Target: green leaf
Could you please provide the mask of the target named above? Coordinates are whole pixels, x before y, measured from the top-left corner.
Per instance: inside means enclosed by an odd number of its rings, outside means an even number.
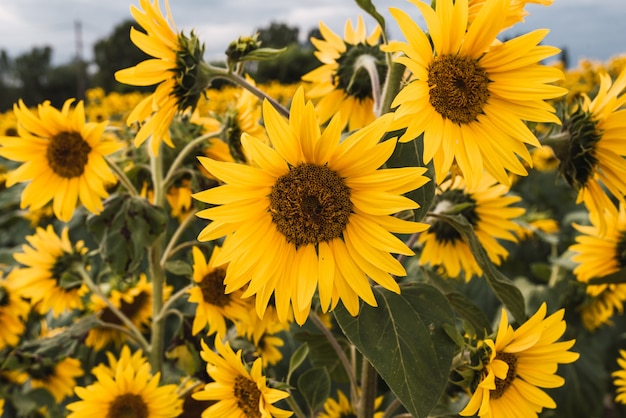
[[[144,258],[146,248],[152,244],[165,229],[167,214],[164,209],[150,204],[146,199],[124,195],[118,195],[106,201],[104,210],[98,215],[90,215],[87,220],[87,227],[99,243],[103,258],[115,273],[122,275],[129,275],[138,270]]]
[[[378,13],[375,7],[370,0],[355,0],[358,6],[366,12],[375,19],[380,26],[384,33],[385,30],[385,20],[383,16]]]
[[[289,364],[289,368],[286,380],[287,383],[289,383],[292,374],[306,359],[309,353],[309,347],[307,343],[303,343],[296,349],[290,358]]]
[[[429,170],[424,174],[432,180],[416,189],[405,194],[405,196],[418,203],[420,207],[414,210],[414,217],[415,221],[421,221],[430,208],[435,196],[435,185],[433,179],[433,175],[434,171],[432,163],[424,164],[423,157],[423,141],[419,138],[404,143],[398,142],[393,153],[385,165],[390,168],[409,167],[425,167]],[[391,138],[399,135],[399,130],[386,135]]]
[[[330,397],[331,381],[328,371],[323,367],[317,367],[308,370],[301,375],[298,379],[297,386],[299,391],[304,398],[309,408],[311,417],[313,416],[315,411],[319,408],[323,406],[324,402]]]
[[[336,318],[345,335],[369,361],[406,409],[415,418],[426,417],[436,404],[443,392],[447,383],[451,364],[456,345],[448,336],[444,327],[455,324],[455,317],[447,300],[434,286],[420,283],[415,283],[401,287],[401,294],[396,294],[378,286],[372,287],[379,306],[374,308],[361,301],[360,314],[353,318],[341,304],[334,312]]]
[[[31,390],[26,393],[14,396],[12,400],[13,405],[21,416],[27,416],[30,414],[43,407],[51,407],[56,404],[56,402],[52,394],[47,390],[43,388],[37,388]]]
[[[489,258],[474,232],[471,224],[461,215],[444,215],[440,214],[436,216],[447,222],[457,230],[463,237],[470,247],[471,251],[480,267],[487,282],[492,289],[499,300],[504,304],[511,314],[518,322],[522,323],[526,318],[524,298],[520,290],[514,285],[512,281],[496,268]]]
[[[193,274],[193,270],[192,266],[188,263],[182,260],[170,260],[165,265],[165,269],[169,272],[176,275],[183,276],[191,277]]]
[[[304,331],[298,332],[293,336],[296,340],[307,343],[309,350],[308,359],[314,367],[324,367],[328,370],[333,382],[349,382],[348,376],[332,345],[328,341],[326,337],[319,333],[312,333]],[[346,353],[348,344],[345,338],[336,336],[337,340]]]

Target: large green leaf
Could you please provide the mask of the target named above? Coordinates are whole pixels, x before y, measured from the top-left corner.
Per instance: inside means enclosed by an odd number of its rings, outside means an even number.
[[[487,282],[498,298],[506,307],[514,318],[521,324],[526,318],[524,297],[521,292],[510,279],[500,272],[490,260],[475,234],[471,225],[463,215],[438,215],[438,217],[446,221],[458,231],[466,241],[470,247],[471,251],[480,267]]]
[[[401,294],[396,294],[378,286],[373,288],[379,306],[375,308],[361,302],[360,313],[357,317],[352,317],[342,305],[334,311],[337,320],[345,335],[370,362],[407,410],[416,418],[427,416],[439,399],[447,383],[455,345],[445,332],[444,326],[454,325],[455,319],[453,312],[446,298],[433,286],[420,283],[415,283],[401,287]]]
[[[379,25],[380,25],[382,30],[385,31],[385,20],[383,16],[377,11],[371,0],[355,0],[358,6],[360,7],[376,20]]]
[[[330,395],[331,387],[331,381],[330,376],[326,368],[322,367],[315,367],[304,372],[298,379],[298,388],[305,400],[310,410],[311,416],[313,416],[314,412],[321,407]]]

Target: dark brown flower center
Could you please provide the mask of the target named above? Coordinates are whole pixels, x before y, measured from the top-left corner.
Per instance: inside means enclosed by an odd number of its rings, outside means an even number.
[[[284,235],[289,243],[293,243],[298,246],[328,241],[341,236],[349,220],[352,209],[352,203],[350,199],[350,190],[338,173],[325,166],[306,163],[293,168],[286,174],[278,178],[272,189],[270,196],[270,210],[273,221],[278,231]]]
[[[261,393],[255,382],[239,374],[234,380],[233,391],[238,408],[242,411],[246,417],[253,418],[259,418],[262,416],[260,410],[259,401],[260,403]]]
[[[618,264],[620,268],[626,268],[626,231],[622,231],[619,236],[618,241],[616,247],[616,254],[615,256],[617,260]]]
[[[495,359],[503,361],[508,365],[508,369],[506,377],[503,379],[496,377],[495,380],[495,384],[496,388],[490,395],[492,399],[497,399],[501,397],[516,378],[517,360],[517,355],[510,353],[497,353]]]
[[[118,395],[109,406],[107,413],[106,418],[147,418],[149,415],[148,407],[142,397],[136,394],[126,393],[127,394]]]
[[[225,292],[226,288],[223,282],[226,274],[225,270],[221,268],[217,268],[208,274],[204,276],[202,280],[198,285],[201,289],[203,298],[206,303],[214,306],[223,307],[228,305],[230,301],[230,297]]]
[[[487,73],[479,64],[477,60],[467,57],[448,54],[436,57],[428,67],[428,84],[430,88],[430,103],[441,116],[458,124],[466,124],[476,120],[478,115],[483,113],[483,109],[489,97],[488,85],[489,81]]]
[[[135,296],[131,302],[127,302],[121,298],[119,310],[128,318],[132,321],[135,321],[140,311],[146,306],[151,303],[151,295],[144,291]],[[105,322],[121,325],[123,324],[116,314],[108,308],[105,308],[101,315],[101,320]]]
[[[49,144],[47,148],[46,155],[50,168],[58,175],[65,178],[73,178],[81,176],[88,161],[88,157],[92,148],[83,138],[78,132],[61,132],[50,139]]]

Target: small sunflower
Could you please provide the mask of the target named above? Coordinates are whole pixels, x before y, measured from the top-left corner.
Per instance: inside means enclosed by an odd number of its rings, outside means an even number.
[[[226,336],[226,319],[235,322],[248,316],[249,308],[241,297],[243,291],[238,291],[226,294],[225,290],[224,279],[226,275],[226,266],[216,266],[215,261],[220,251],[220,247],[214,246],[211,256],[208,262],[199,247],[192,247],[192,253],[194,262],[193,269],[193,279],[196,285],[189,292],[189,302],[197,304],[192,327],[192,335],[196,335],[208,325],[208,335],[216,334],[222,337]]]
[[[26,237],[28,244],[22,246],[23,252],[14,253],[14,259],[26,267],[14,269],[14,274],[18,277],[21,294],[28,299],[39,313],[44,314],[51,311],[55,318],[67,311],[83,308],[82,296],[86,294],[88,290],[77,273],[72,272],[73,264],[85,264],[85,255],[88,249],[84,246],[83,241],[79,241],[73,246],[69,238],[68,228],[64,227],[59,237],[51,224],[45,229],[38,227],[35,234]]]
[[[251,165],[236,164],[199,157],[203,167],[226,184],[194,194],[197,200],[218,205],[198,212],[198,217],[213,220],[199,235],[199,241],[208,241],[227,236],[216,260],[217,265],[229,263],[224,281],[228,293],[247,286],[243,297],[256,295],[256,312],[262,317],[272,294],[280,321],[286,321],[291,305],[296,321],[300,324],[306,322],[316,288],[324,311],[334,308],[340,299],[352,315],[359,312],[359,297],[374,307],[376,303],[368,277],[390,290],[399,292],[399,286],[391,275],[406,276],[405,268],[389,253],[413,255],[412,251],[391,232],[410,233],[426,230],[427,225],[400,219],[391,215],[401,211],[417,208],[419,204],[401,195],[424,185],[429,179],[423,176],[425,168],[410,167],[393,169],[379,169],[395,150],[395,140],[379,143],[389,125],[390,115],[382,118],[342,140],[340,121],[336,115],[322,134],[312,102],[305,103],[303,89],[299,88],[293,99],[290,118],[287,122],[266,100],[263,111],[267,132],[273,148],[248,135],[242,135],[242,146],[251,156]],[[262,248],[273,248],[270,252],[258,250]]]
[[[316,46],[315,55],[323,65],[302,76],[302,80],[312,84],[306,95],[317,100],[316,109],[322,123],[329,121],[336,113],[341,115],[340,125],[351,131],[361,128],[374,121],[376,117],[375,108],[375,95],[380,95],[379,91],[384,81],[386,71],[385,54],[380,50],[381,28],[377,25],[368,37],[363,19],[359,16],[355,30],[350,19],[346,22],[343,39],[320,21],[319,28],[323,39],[311,38],[311,42]]]
[[[559,170],[568,182],[578,193],[577,202],[583,202],[589,211],[598,218],[601,234],[609,231],[604,221],[606,212],[611,216],[617,215],[617,206],[611,199],[625,204],[626,186],[626,166],[624,158],[626,154],[623,144],[626,133],[626,94],[622,94],[626,88],[626,69],[624,69],[613,84],[609,75],[601,72],[599,90],[593,101],[583,92],[580,100],[576,101],[568,111],[568,115],[564,120],[561,135],[567,139],[553,144],[555,154],[560,161]]]
[[[175,116],[194,109],[207,84],[200,69],[203,64],[202,58],[204,51],[204,47],[193,33],[188,37],[182,33],[178,33],[172,18],[167,0],[166,4],[167,18],[162,12],[159,6],[159,0],[140,0],[140,9],[131,4],[131,14],[145,32],[131,28],[130,37],[133,43],[150,56],[155,57],[140,63],[136,66],[117,71],[114,78],[121,83],[138,86],[148,86],[158,84],[154,93],[142,100],[134,109],[128,117],[127,122],[130,125],[137,122],[142,123],[134,141],[136,147],[140,146],[150,137],[151,150],[154,155],[158,155],[161,142],[165,142],[170,147],[174,148],[169,128]]]
[[[84,375],[81,363],[78,359],[70,358],[66,358],[50,366],[40,366],[28,369],[27,373],[30,377],[30,383],[32,388],[44,388],[52,394],[57,403],[62,402],[67,396],[72,396],[76,383],[76,378]]]
[[[165,385],[159,385],[160,373],[152,374],[150,370],[150,365],[144,357],[140,362],[132,355],[126,345],[122,350],[118,361],[106,367],[93,369],[93,374],[96,378],[96,382],[86,387],[75,387],[75,393],[81,400],[71,403],[66,408],[71,411],[67,418],[99,418],[122,417],[160,418],[176,418],[182,411],[182,400],[178,398],[176,392],[177,386],[173,384]]]
[[[217,417],[244,418],[269,418],[274,417],[278,418],[291,416],[292,412],[281,409],[273,405],[277,401],[287,398],[289,394],[281,390],[271,388],[267,386],[267,380],[262,371],[262,359],[256,359],[249,370],[242,361],[242,354],[241,350],[234,352],[228,342],[224,343],[217,337],[215,343],[216,352],[212,351],[203,340],[201,340],[202,348],[201,356],[207,363],[207,372],[214,381],[206,385],[203,390],[197,392],[192,395],[194,399],[207,401],[211,400],[218,401],[202,413],[202,418]]]
[[[170,207],[170,213],[172,217],[176,217],[181,222],[193,209],[192,193],[190,180],[184,178],[179,185],[172,185],[168,190],[166,196],[167,201]]]
[[[349,400],[341,390],[337,390],[337,400],[328,397],[323,406],[325,410],[319,414],[316,418],[341,418],[356,417],[356,411]],[[376,398],[374,407],[377,409],[381,406],[383,399],[382,395],[381,397]],[[382,418],[385,412],[375,412],[372,418]]]
[[[556,170],[559,164],[559,161],[551,147],[546,145],[543,145],[539,147],[532,150],[531,156],[534,168],[539,171],[545,172],[552,171]]]
[[[587,286],[587,299],[580,308],[581,314],[581,318],[583,325],[589,332],[593,332],[600,327],[606,325],[613,325],[612,318],[617,314],[623,314],[624,310],[624,304],[626,301],[626,284],[592,285]]]
[[[506,310],[502,309],[502,315],[495,340],[489,339],[483,340],[486,358],[479,382],[475,389],[467,406],[459,413],[463,416],[472,416],[477,414],[482,418],[500,418],[535,417],[545,408],[556,408],[556,404],[550,396],[544,392],[541,388],[555,388],[564,385],[564,379],[556,374],[559,364],[572,363],[578,359],[579,354],[568,350],[574,345],[575,340],[556,342],[565,332],[564,310],[562,309],[546,317],[547,306],[544,302],[535,314],[515,330],[509,325]]]
[[[422,13],[428,27],[428,36],[403,10],[389,8],[408,42],[391,41],[384,49],[405,54],[394,59],[408,68],[412,74],[409,83],[398,93],[393,102],[396,117],[391,129],[407,129],[399,140],[405,142],[418,138],[423,132],[424,162],[434,161],[437,182],[442,183],[455,161],[470,187],[476,187],[485,169],[502,184],[511,184],[507,172],[525,176],[527,172],[518,157],[530,164],[531,158],[526,145],[539,146],[539,141],[523,121],[560,123],[552,107],[545,101],[564,95],[568,90],[548,84],[564,78],[559,68],[540,65],[541,61],[559,52],[559,48],[539,45],[549,30],[537,30],[504,42],[499,42],[496,37],[506,26],[506,18],[510,0],[486,0],[472,23],[468,25],[468,0],[438,0],[434,10],[424,2],[412,1]]]
[[[136,282],[126,285],[121,289],[113,289],[108,297],[111,303],[117,308],[136,326],[140,329],[145,329],[149,327],[152,315],[152,301],[153,289],[152,284],[148,282],[145,274],[141,274]],[[119,318],[98,295],[92,295],[91,300],[92,304],[91,310],[97,314],[100,320],[105,323],[103,327],[92,328],[87,335],[85,342],[87,346],[100,350],[110,343],[119,346],[124,342],[126,337],[124,333],[116,329],[107,327],[106,324],[112,324],[116,326],[125,326]],[[163,296],[165,300],[172,294],[172,286],[166,285],[163,290]]]
[[[254,355],[257,357],[262,359],[262,364],[265,369],[268,366],[277,364],[283,357],[280,347],[284,347],[284,341],[279,337],[269,334],[264,334],[256,341],[254,341],[255,347]]]
[[[516,233],[520,226],[511,220],[524,214],[525,208],[510,206],[520,201],[520,197],[507,195],[509,188],[496,182],[490,175],[484,175],[477,187],[471,188],[467,187],[463,178],[459,177],[442,183],[435,198],[433,212],[441,214],[450,213],[461,213],[472,226],[477,237],[492,262],[497,265],[508,256],[508,252],[498,240],[517,242]],[[418,237],[418,242],[422,247],[419,261],[420,265],[438,266],[448,277],[455,278],[464,276],[467,281],[474,275],[480,276],[482,272],[467,242],[456,229],[444,220],[433,217],[425,218],[432,226]]]
[[[11,273],[4,279],[0,272],[0,350],[8,346],[15,346],[19,341],[25,329],[25,322],[30,310],[30,305],[21,296],[19,292],[19,278],[16,278],[15,274]]]
[[[620,357],[616,360],[619,366],[619,370],[616,371],[611,374],[613,378],[613,383],[616,387],[615,402],[622,404],[626,404],[626,350],[619,350]]]
[[[53,107],[47,101],[39,105],[36,113],[30,111],[21,100],[13,108],[18,121],[18,136],[0,136],[0,156],[24,163],[7,176],[7,188],[19,182],[28,182],[21,195],[21,208],[40,209],[52,200],[52,204],[55,216],[66,223],[71,219],[78,201],[89,211],[96,214],[103,210],[102,199],[108,196],[106,186],[116,183],[117,179],[105,161],[105,157],[121,149],[121,144],[103,135],[107,122],[97,123],[86,123],[84,105],[81,100],[72,108],[73,99],[68,99],[60,111]]]

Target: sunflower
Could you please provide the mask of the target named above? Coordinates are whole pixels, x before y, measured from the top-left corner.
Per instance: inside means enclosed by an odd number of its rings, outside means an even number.
[[[23,252],[14,253],[14,259],[26,267],[14,269],[14,274],[19,277],[19,290],[24,297],[29,298],[31,303],[39,313],[44,314],[51,311],[54,317],[57,317],[66,311],[83,308],[82,296],[86,294],[88,290],[77,273],[72,272],[73,264],[85,264],[85,255],[88,250],[84,245],[83,241],[79,241],[73,246],[69,238],[68,228],[64,227],[59,237],[51,224],[45,229],[38,227],[34,235],[27,236],[26,240],[30,245],[25,244],[22,246]]]
[[[30,310],[29,303],[22,299],[19,290],[19,279],[12,271],[5,279],[0,272],[0,351],[7,346],[15,346],[19,341],[25,329],[25,322]]]
[[[508,256],[508,252],[498,240],[517,242],[515,234],[520,228],[512,219],[523,215],[526,209],[510,206],[520,201],[520,197],[507,195],[509,188],[496,182],[490,175],[483,175],[477,187],[469,188],[462,177],[455,177],[454,181],[449,180],[441,184],[433,204],[435,214],[458,213],[464,216],[472,226],[475,234],[492,262],[497,265]],[[422,246],[418,264],[436,266],[449,277],[456,278],[463,275],[467,281],[474,275],[480,276],[482,272],[467,242],[456,229],[444,220],[434,216],[425,218],[431,225],[430,229],[420,235],[417,242]]]
[[[149,327],[152,315],[152,302],[153,288],[151,283],[147,281],[146,275],[142,273],[136,282],[126,285],[124,289],[113,289],[108,297],[111,303],[117,308],[136,326],[141,330]],[[105,325],[110,324],[117,326],[124,326],[123,322],[117,316],[99,296],[92,295],[91,300],[92,304],[91,310],[97,314],[105,326],[93,328],[89,331],[85,341],[86,345],[99,351],[112,341],[117,346],[121,345],[125,339],[125,333]],[[168,299],[172,292],[172,286],[166,285],[163,290],[164,301]]]
[[[547,6],[552,4],[554,0],[511,0],[506,13],[505,28],[511,27],[517,23],[523,22],[525,17],[529,14],[525,9],[525,8],[528,3]],[[473,22],[476,18],[482,6],[485,4],[486,0],[468,0],[469,6],[468,22]]]
[[[133,43],[143,51],[154,58],[142,62],[135,66],[117,71],[115,75],[116,80],[122,83],[138,86],[148,86],[158,84],[154,92],[139,103],[129,115],[127,121],[128,125],[138,122],[142,124],[134,140],[135,146],[139,147],[150,137],[151,150],[154,155],[158,155],[161,142],[165,142],[170,147],[174,148],[169,128],[175,116],[194,109],[206,85],[200,70],[204,48],[192,31],[190,37],[177,32],[166,0],[167,17],[164,16],[159,6],[159,0],[140,0],[140,9],[131,5],[131,14],[145,32],[131,28],[130,37]]]
[[[208,262],[199,247],[192,247],[193,263],[193,279],[196,285],[189,292],[189,302],[197,304],[196,311],[192,327],[192,335],[196,335],[208,325],[208,335],[215,333],[223,338],[226,334],[226,319],[235,322],[248,316],[248,306],[241,297],[243,292],[239,291],[227,294],[225,290],[224,280],[226,273],[226,267],[216,267],[215,260],[220,251],[220,247],[214,246],[211,256]]]
[[[160,372],[152,375],[149,364],[144,357],[140,361],[131,353],[129,347],[123,346],[118,362],[111,362],[108,367],[95,367],[92,372],[97,381],[86,387],[75,387],[75,393],[81,400],[67,405],[67,409],[72,411],[67,418],[101,418],[118,417],[171,418],[178,417],[182,410],[182,401],[176,394],[177,385],[171,384],[159,386]]]
[[[359,297],[372,306],[377,305],[367,276],[391,291],[399,292],[399,286],[389,273],[401,276],[406,274],[404,268],[389,252],[412,255],[412,251],[391,232],[410,233],[426,230],[427,225],[400,219],[389,215],[405,210],[417,208],[418,204],[401,195],[430,181],[423,175],[427,169],[411,167],[377,170],[395,150],[395,140],[378,143],[389,125],[390,117],[383,117],[341,141],[340,117],[335,116],[321,134],[312,102],[305,103],[303,89],[299,88],[294,96],[289,121],[284,120],[268,101],[264,102],[263,113],[267,131],[273,148],[248,135],[242,135],[242,146],[251,157],[252,165],[248,166],[198,157],[205,168],[226,184],[194,194],[197,200],[218,205],[198,212],[198,217],[213,220],[199,235],[199,241],[208,241],[226,236],[222,249],[216,260],[217,265],[229,263],[224,281],[227,294],[248,285],[243,297],[256,295],[256,312],[262,316],[273,293],[279,320],[286,321],[291,305],[296,321],[302,325],[306,320],[317,287],[323,311],[334,308],[340,298],[352,316],[359,312]]]
[[[68,357],[50,366],[40,366],[28,369],[27,373],[30,377],[30,383],[32,388],[44,388],[52,394],[57,403],[63,401],[66,397],[71,396],[76,385],[76,378],[82,376],[84,372],[81,366],[81,362],[77,359]]]
[[[422,1],[412,0],[423,15],[428,27],[428,36],[404,11],[394,8],[390,9],[408,42],[392,41],[385,47],[386,51],[403,53],[396,61],[406,66],[412,74],[410,82],[399,92],[391,105],[396,108],[393,129],[407,129],[399,140],[405,142],[418,138],[423,132],[424,162],[434,161],[437,182],[441,183],[455,161],[470,187],[476,187],[485,169],[502,184],[511,184],[506,170],[519,175],[527,175],[526,171],[518,156],[530,164],[531,158],[526,145],[539,146],[539,141],[523,121],[560,123],[552,107],[544,101],[561,96],[568,92],[564,88],[547,84],[564,78],[562,71],[554,67],[540,65],[539,62],[559,52],[559,48],[538,45],[547,34],[549,30],[537,30],[502,43],[495,38],[506,26],[506,13],[511,0],[486,0],[472,23],[468,25],[468,0],[441,0],[436,2],[436,11]]]
[[[382,29],[377,25],[368,37],[363,19],[359,16],[355,30],[350,19],[346,22],[343,39],[320,21],[319,29],[323,39],[311,38],[311,41],[316,48],[315,55],[323,65],[302,76],[302,80],[313,84],[307,92],[308,97],[319,99],[316,108],[322,124],[338,113],[341,115],[341,127],[347,127],[351,131],[361,128],[374,121],[376,117],[375,108],[375,99],[378,95],[386,73],[385,56],[379,47]]]
[[[319,414],[316,418],[337,418],[356,417],[356,411],[348,399],[342,391],[338,389],[337,394],[337,400],[328,397],[323,406],[325,410]],[[381,397],[376,398],[374,407],[377,409],[381,406],[383,399],[382,395]],[[375,412],[372,418],[382,418],[385,412]]]
[[[619,350],[620,356],[617,360],[620,369],[616,371],[611,374],[614,379],[613,384],[617,387],[616,392],[615,401],[622,404],[626,404],[626,350]]]
[[[202,349],[201,356],[203,360],[207,362],[207,372],[214,381],[206,385],[203,390],[196,392],[192,395],[194,399],[207,401],[211,400],[218,401],[203,412],[202,418],[217,417],[243,418],[258,417],[288,417],[292,415],[291,411],[282,410],[272,404],[290,395],[286,392],[268,387],[266,379],[262,372],[262,359],[256,359],[249,370],[242,361],[242,354],[241,350],[234,352],[228,342],[224,343],[217,337],[215,343],[216,352],[212,351],[202,339],[201,341]]]
[[[564,308],[546,317],[547,306],[544,302],[535,314],[516,330],[509,325],[506,310],[502,309],[502,316],[495,340],[489,339],[484,340],[483,348],[486,352],[486,362],[480,376],[480,381],[475,389],[467,406],[459,414],[463,416],[472,416],[477,413],[482,418],[536,417],[545,408],[556,408],[555,401],[540,388],[555,388],[564,385],[564,379],[556,374],[559,364],[572,363],[578,359],[580,354],[568,351],[574,344],[575,340],[556,342],[565,333]]]
[[[601,235],[608,231],[604,218],[617,215],[618,209],[613,200],[624,203],[626,192],[626,166],[625,162],[626,151],[623,146],[623,141],[626,136],[626,111],[623,107],[626,103],[626,94],[623,94],[626,87],[626,68],[612,84],[609,74],[601,73],[599,91],[593,100],[589,100],[587,94],[581,93],[581,99],[574,103],[565,119],[560,136],[566,139],[553,144],[555,154],[560,161],[559,170],[571,186],[578,191],[577,203],[583,202],[589,211],[598,218]]]
[[[596,216],[591,217],[591,225],[584,225],[572,224],[581,234],[575,238],[576,243],[570,246],[569,250],[575,254],[571,258],[577,265],[573,271],[578,281],[586,283],[593,278],[603,277],[618,271],[626,266],[626,205],[620,204],[617,216],[613,216],[607,212],[602,221]],[[592,287],[597,292],[604,290],[605,285],[596,285]],[[602,236],[600,222],[606,229],[606,233]]]
[[[543,172],[554,171],[559,166],[559,161],[551,147],[546,145],[543,145],[539,147],[532,150],[531,155],[533,166],[536,170]]]
[[[167,201],[170,207],[170,213],[172,217],[176,217],[180,222],[189,215],[189,213],[193,210],[192,201],[191,181],[188,179],[181,180],[179,185],[172,185],[168,190],[166,196]]]
[[[593,332],[600,327],[604,325],[613,325],[612,319],[615,314],[623,314],[624,308],[624,304],[626,301],[626,284],[593,285],[587,286],[587,300],[581,305],[581,318],[583,325],[589,332]]]
[[[265,369],[268,366],[277,364],[283,357],[280,347],[284,347],[284,341],[279,337],[269,334],[264,334],[254,342],[255,346],[254,356],[262,359],[262,364]]]
[[[21,207],[36,210],[41,208],[52,200],[54,213],[57,218],[65,222],[71,219],[78,201],[89,211],[96,214],[103,210],[102,199],[107,197],[108,193],[105,187],[118,181],[103,158],[121,149],[121,144],[103,135],[107,122],[97,123],[86,123],[84,105],[81,100],[72,108],[73,99],[68,99],[60,111],[54,107],[47,101],[38,106],[37,112],[31,112],[21,100],[13,108],[18,121],[18,136],[0,136],[0,156],[15,161],[24,162],[17,169],[9,174],[7,180],[7,188],[19,182],[28,182],[21,195]]]

